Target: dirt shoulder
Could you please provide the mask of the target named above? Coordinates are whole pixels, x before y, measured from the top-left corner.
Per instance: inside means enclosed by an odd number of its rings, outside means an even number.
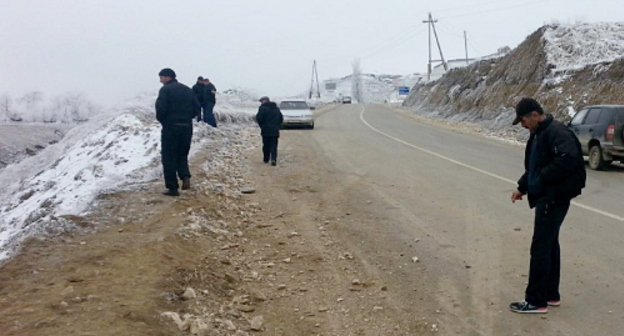
[[[6,335],[243,335],[249,334],[288,335],[405,335],[435,333],[438,327],[429,307],[416,305],[406,311],[405,300],[376,266],[360,256],[352,228],[359,222],[372,220],[370,198],[347,177],[333,171],[328,159],[298,131],[284,131],[278,167],[272,167],[261,163],[257,129],[243,129],[221,148],[207,148],[196,155],[192,163],[193,188],[177,199],[160,196],[162,181],[135,186],[131,190],[102,196],[90,215],[72,218],[83,230],[55,238],[30,240],[21,253],[2,266],[0,273],[0,329]],[[426,302],[427,294],[417,294]],[[240,190],[255,192],[243,195]]]

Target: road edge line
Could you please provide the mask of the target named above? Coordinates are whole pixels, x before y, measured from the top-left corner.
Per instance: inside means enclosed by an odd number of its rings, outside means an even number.
[[[499,175],[487,171],[470,165],[424,148],[420,147],[388,134],[376,128],[367,122],[364,118],[364,113],[366,108],[363,105],[360,112],[360,120],[369,128],[373,131],[390,139],[425,153],[460,166],[474,171],[510,184],[517,185],[517,182]],[[621,222],[624,222],[624,217],[619,216],[575,201],[571,201],[571,204],[578,207]]]

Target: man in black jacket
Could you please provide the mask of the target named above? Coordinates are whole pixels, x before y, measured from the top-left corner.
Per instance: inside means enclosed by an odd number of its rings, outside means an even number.
[[[261,129],[261,133],[263,140],[263,152],[264,156],[263,159],[264,163],[268,163],[270,159],[272,167],[276,165],[277,151],[279,134],[279,130],[283,122],[283,115],[275,103],[270,101],[268,97],[265,96],[259,99],[261,105],[256,116],[256,120]]]
[[[571,199],[581,194],[581,189],[585,186],[586,172],[580,144],[573,132],[550,115],[546,115],[538,102],[531,98],[524,98],[516,105],[516,117],[512,125],[520,124],[529,130],[531,134],[526,146],[524,163],[525,172],[518,182],[518,189],[511,194],[511,201],[522,200],[524,194],[528,194],[529,207],[535,208],[534,230],[530,252],[530,265],[529,278],[524,301],[510,303],[510,310],[520,313],[546,313],[549,306],[560,306],[559,284],[560,276],[560,248],[558,239],[560,227],[568,211]]]
[[[183,181],[182,190],[190,189],[190,171],[188,165],[188,154],[190,149],[193,129],[192,120],[200,112],[200,105],[195,95],[191,89],[176,80],[176,74],[172,69],[166,68],[159,72],[160,81],[163,85],[156,101],[156,118],[162,124],[161,139],[161,154],[166,188],[169,189],[164,194],[168,196],[179,196],[178,190],[179,186],[177,176]]]
[[[204,115],[206,113],[206,109],[205,104],[207,103],[208,99],[208,89],[204,83],[204,78],[200,75],[197,80],[196,84],[193,85],[192,89],[196,96],[201,107],[204,111]],[[202,120],[201,110],[200,112],[197,116],[197,120],[198,122]]]
[[[208,123],[213,127],[217,127],[217,123],[213,111],[216,104],[216,87],[212,84],[208,78],[204,78],[203,83],[205,87],[206,93],[206,102],[203,106],[204,110],[204,122]]]

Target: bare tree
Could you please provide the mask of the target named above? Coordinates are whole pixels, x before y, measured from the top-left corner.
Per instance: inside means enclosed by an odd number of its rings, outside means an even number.
[[[18,99],[19,104],[20,103],[25,104],[28,109],[32,109],[36,107],[43,99],[43,93],[39,91],[32,91],[25,94],[25,95]]]
[[[98,109],[85,98],[84,94],[77,92],[70,92],[59,96],[55,97],[51,108],[47,110],[44,117],[46,122],[56,122],[56,121],[68,123],[77,122],[83,122],[88,120],[90,115],[92,115]]]
[[[5,116],[6,120],[10,119],[11,113],[11,108],[12,100],[10,96],[5,93],[0,96],[0,113]]]
[[[32,91],[25,94],[21,97],[15,100],[16,104],[11,106],[11,110],[9,116],[11,121],[24,121],[22,120],[32,121],[37,120],[40,112],[40,105],[43,100],[43,93],[39,91]]]
[[[41,117],[43,122],[46,123],[54,123],[58,121],[58,110],[57,106],[53,105],[54,106],[49,106],[46,108],[42,110]]]
[[[12,99],[9,94],[0,94],[0,120],[54,123],[56,122],[65,123],[77,123],[88,121],[92,115],[101,113],[101,108],[89,101],[83,93],[77,92],[69,92],[56,96],[51,99],[45,100],[42,92],[38,91],[31,91],[16,99]]]
[[[352,76],[352,97],[355,101],[359,103],[363,103],[363,97],[361,75],[361,70],[360,63],[359,59],[355,59],[352,64],[353,71]]]

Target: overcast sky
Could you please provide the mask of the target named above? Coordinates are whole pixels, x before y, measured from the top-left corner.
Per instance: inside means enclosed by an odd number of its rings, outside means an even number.
[[[47,98],[68,91],[84,92],[89,99],[104,105],[111,105],[142,92],[155,92],[161,87],[156,73],[163,67],[173,67],[181,82],[191,86],[199,74],[209,77],[219,90],[235,87],[249,89],[259,95],[291,95],[307,91],[310,85],[312,62],[317,59],[320,80],[350,74],[353,60],[359,58],[363,72],[395,74],[426,72],[427,54],[427,25],[422,22],[430,11],[438,21],[437,28],[445,58],[459,58],[464,56],[463,30],[467,31],[469,57],[493,53],[501,46],[515,47],[528,35],[544,24],[609,21],[624,21],[621,0],[545,0],[533,1],[511,0],[444,0],[428,1],[406,0],[319,0],[311,1],[289,0],[189,0],[181,1],[159,0],[0,0],[0,92],[16,97],[33,90],[42,91]]]

